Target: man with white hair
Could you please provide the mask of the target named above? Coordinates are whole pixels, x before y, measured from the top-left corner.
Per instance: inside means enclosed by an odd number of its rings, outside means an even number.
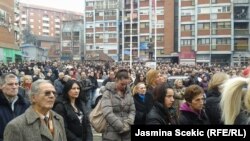
[[[29,97],[31,102],[31,106],[25,111],[25,113],[19,116],[8,123],[4,131],[4,141],[61,141],[67,141],[63,118],[58,114],[51,110],[53,107],[55,101],[55,97],[56,91],[54,87],[49,80],[45,80],[40,79],[32,83],[31,90]]]

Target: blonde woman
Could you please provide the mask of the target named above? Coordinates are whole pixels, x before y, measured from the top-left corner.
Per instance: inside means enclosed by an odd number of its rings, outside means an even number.
[[[173,86],[174,94],[174,99],[175,99],[174,103],[174,107],[175,107],[177,111],[177,115],[179,116],[179,112],[180,114],[179,109],[180,105],[185,101],[184,98],[185,88],[183,84],[183,81],[180,79],[176,79],[174,83],[174,88]]]
[[[249,78],[237,77],[231,79],[225,83],[222,93],[222,97],[220,103],[221,108],[222,112],[222,121],[227,125],[234,125],[232,124],[239,125],[249,125],[250,123],[250,99],[250,95],[249,86],[250,82]]]
[[[146,116],[146,115],[150,110],[153,105],[153,99],[152,95],[146,92],[146,87],[145,83],[141,82],[138,82],[133,89],[133,97],[135,105],[136,112],[134,124],[136,125],[141,124],[145,124]]]
[[[147,92],[151,94],[153,94],[153,90],[156,86],[164,83],[164,79],[160,71],[159,70],[151,69],[146,73],[146,80]]]
[[[221,99],[222,86],[224,82],[228,80],[230,76],[227,74],[223,72],[219,72],[214,74],[209,82],[208,86],[208,90],[206,96],[206,100],[205,109],[208,117],[212,125],[213,124],[223,124],[221,120],[221,112],[219,104]]]

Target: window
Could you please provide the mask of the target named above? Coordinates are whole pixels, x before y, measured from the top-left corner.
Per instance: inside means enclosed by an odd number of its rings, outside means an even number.
[[[149,23],[147,22],[143,22],[145,23],[140,23],[140,28],[148,28],[149,27]]]
[[[184,9],[186,10],[181,10],[181,15],[184,16],[190,15],[194,15],[195,11],[194,9]]]
[[[149,14],[149,10],[147,9],[141,9],[140,11],[140,15],[148,15]]]
[[[210,43],[210,39],[208,38],[200,38],[202,39],[198,39],[198,41],[197,41],[199,45],[209,45]]]
[[[206,14],[210,13],[210,8],[208,7],[201,7],[199,8],[198,9],[198,14]]]
[[[194,45],[195,42],[194,39],[182,39],[181,42],[181,46],[190,46]]]
[[[186,25],[181,25],[181,31],[190,31],[194,30],[194,24],[184,24]]]
[[[199,23],[198,25],[198,29],[207,29],[205,30],[210,29],[210,23]]]

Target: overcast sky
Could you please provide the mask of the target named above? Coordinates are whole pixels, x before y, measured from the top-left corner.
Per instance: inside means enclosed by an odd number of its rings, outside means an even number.
[[[63,9],[73,11],[79,12],[83,13],[84,4],[84,0],[20,0],[20,2],[25,3],[39,5],[49,7],[60,9]]]

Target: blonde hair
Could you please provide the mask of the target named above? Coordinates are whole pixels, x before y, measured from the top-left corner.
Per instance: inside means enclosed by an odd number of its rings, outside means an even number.
[[[249,82],[249,79],[241,77],[235,77],[237,78],[228,79],[223,86],[222,96],[221,98],[220,105],[222,112],[222,121],[224,121],[224,124],[229,125],[235,124],[234,123],[236,118],[240,112],[241,107],[243,102],[247,109],[249,110],[250,108],[249,97],[250,93],[245,86],[247,86]],[[246,95],[245,99],[244,101],[242,100],[245,95]]]
[[[156,85],[155,78],[156,80],[157,76],[160,72],[159,70],[151,69],[146,73],[146,85],[149,86],[155,87]]]
[[[132,96],[133,96],[137,93],[139,85],[140,86],[141,85],[145,85],[146,86],[144,82],[139,82],[139,83],[135,85],[132,92]]]
[[[220,91],[221,88],[220,87],[224,82],[230,78],[231,77],[227,74],[223,72],[219,72],[214,74],[209,82],[208,86],[208,90],[214,89],[218,89]]]

